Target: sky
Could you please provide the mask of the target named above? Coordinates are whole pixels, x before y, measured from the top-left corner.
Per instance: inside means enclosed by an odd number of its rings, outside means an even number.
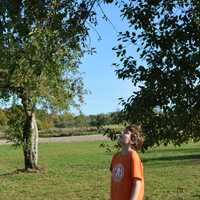
[[[85,95],[85,103],[81,107],[81,112],[86,115],[105,113],[114,112],[119,110],[122,108],[120,104],[119,98],[123,98],[126,99],[131,96],[131,95],[135,89],[130,81],[118,79],[116,74],[115,69],[111,64],[119,61],[115,55],[115,53],[112,49],[117,43],[117,33],[115,29],[118,31],[122,31],[126,30],[128,25],[125,21],[120,18],[120,12],[118,8],[114,6],[104,6],[103,9],[106,15],[112,23],[106,21],[102,19],[102,14],[98,6],[96,9],[97,12],[101,17],[98,18],[98,26],[91,28],[90,32],[91,46],[96,48],[96,54],[91,55],[87,55],[82,59],[82,63],[80,66],[80,70],[82,74],[84,83],[86,89],[90,91],[91,94]],[[99,37],[98,34],[101,36],[101,41],[98,40]],[[72,109],[72,112],[76,113],[76,111]],[[111,25],[113,24],[115,28]]]

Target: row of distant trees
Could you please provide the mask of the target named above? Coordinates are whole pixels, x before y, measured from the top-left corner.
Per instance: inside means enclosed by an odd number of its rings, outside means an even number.
[[[86,115],[82,114],[76,116],[73,114],[69,112],[65,112],[61,114],[55,113],[48,113],[46,110],[42,109],[38,109],[37,108],[36,113],[38,128],[39,130],[44,129],[52,128],[54,127],[58,128],[77,127],[84,127],[91,126],[100,127],[100,126],[116,124],[120,123],[120,112],[113,112],[105,114],[90,115]],[[15,113],[11,113],[14,111],[11,109],[0,109],[0,126],[6,126],[8,125],[10,120],[15,116],[12,116],[17,114]],[[18,113],[19,111],[21,109],[18,109]],[[16,113],[16,108],[15,111]]]

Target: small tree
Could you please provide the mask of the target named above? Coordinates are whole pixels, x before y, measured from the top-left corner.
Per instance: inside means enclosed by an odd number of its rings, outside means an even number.
[[[119,40],[120,44],[114,48],[121,62],[116,71],[119,78],[124,79],[130,79],[134,85],[139,87],[138,91],[134,92],[127,102],[122,101],[124,113],[128,122],[142,124],[143,128],[146,133],[146,147],[162,143],[167,144],[171,142],[177,145],[190,140],[199,141],[200,139],[200,57],[200,0],[143,0],[135,0],[133,1],[126,1],[121,5],[122,17],[128,19],[129,29],[119,35]],[[137,51],[140,58],[134,58],[129,52],[126,47],[131,43]]]
[[[22,141],[25,164],[25,169],[36,169],[38,165],[38,130],[35,117],[35,112],[37,105],[49,110],[64,110],[68,109],[70,105],[75,105],[74,97],[78,96],[81,103],[84,91],[82,81],[78,72],[78,64],[86,49],[85,41],[88,34],[85,22],[87,18],[92,19],[94,13],[90,10],[95,3],[90,1],[84,3],[80,3],[76,0],[72,1],[57,0],[49,1],[38,1],[28,0],[22,1],[0,1],[0,49],[1,91],[1,98],[7,102],[12,98],[15,105],[18,104],[22,105],[23,110],[21,118],[16,120],[22,120]],[[9,121],[15,123],[15,120]]]
[[[2,109],[0,109],[0,126],[6,126],[7,124],[7,120],[8,122],[6,111]]]

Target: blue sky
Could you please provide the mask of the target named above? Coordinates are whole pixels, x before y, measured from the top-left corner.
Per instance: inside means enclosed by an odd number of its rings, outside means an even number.
[[[98,26],[95,27],[102,39],[101,41],[98,41],[98,35],[93,28],[91,31],[91,46],[96,48],[97,53],[93,55],[87,55],[82,59],[82,63],[80,67],[80,71],[84,73],[83,77],[85,88],[92,93],[85,96],[85,103],[81,107],[82,112],[87,115],[92,114],[107,113],[115,111],[121,109],[119,98],[121,97],[127,99],[132,93],[134,89],[133,85],[127,80],[122,80],[118,79],[114,71],[114,68],[111,63],[118,62],[115,53],[112,49],[117,43],[117,34],[112,25],[101,18],[98,18]],[[124,31],[127,27],[127,23],[120,18],[120,13],[119,9],[113,6],[107,6],[102,8],[107,16],[118,31]],[[99,7],[96,10],[100,16],[102,16]]]

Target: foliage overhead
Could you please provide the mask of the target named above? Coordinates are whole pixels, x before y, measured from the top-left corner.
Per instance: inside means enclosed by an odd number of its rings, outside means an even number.
[[[200,44],[200,0],[135,0],[133,1],[124,1],[121,9],[122,17],[128,19],[129,29],[120,33],[118,39],[119,43],[114,49],[117,55],[120,60],[120,64],[114,64],[116,68],[116,72],[119,78],[124,79],[130,79],[135,86],[138,86],[139,90],[135,92],[127,101],[121,101],[124,106],[123,111],[128,122],[132,123],[141,124],[146,134],[146,142],[145,147],[151,146],[162,143],[167,144],[171,142],[177,146],[192,139],[199,142],[200,138]],[[139,59],[130,54],[130,43],[134,48],[135,52],[137,52]]]
[[[51,1],[47,0],[41,0],[37,1],[33,0],[19,0],[15,1],[1,1],[0,4],[0,66],[0,70],[7,73],[6,79],[1,84],[1,98],[8,100],[11,96],[16,95],[18,99],[22,99],[22,104],[30,105],[27,109],[32,110],[38,104],[54,109],[55,108],[66,109],[76,95],[81,102],[84,93],[82,80],[78,70],[80,59],[87,50],[86,40],[88,35],[88,29],[84,23],[88,19],[91,23],[95,23],[95,13],[90,10],[93,5],[92,1],[85,1],[81,3],[78,1],[55,0]]]

